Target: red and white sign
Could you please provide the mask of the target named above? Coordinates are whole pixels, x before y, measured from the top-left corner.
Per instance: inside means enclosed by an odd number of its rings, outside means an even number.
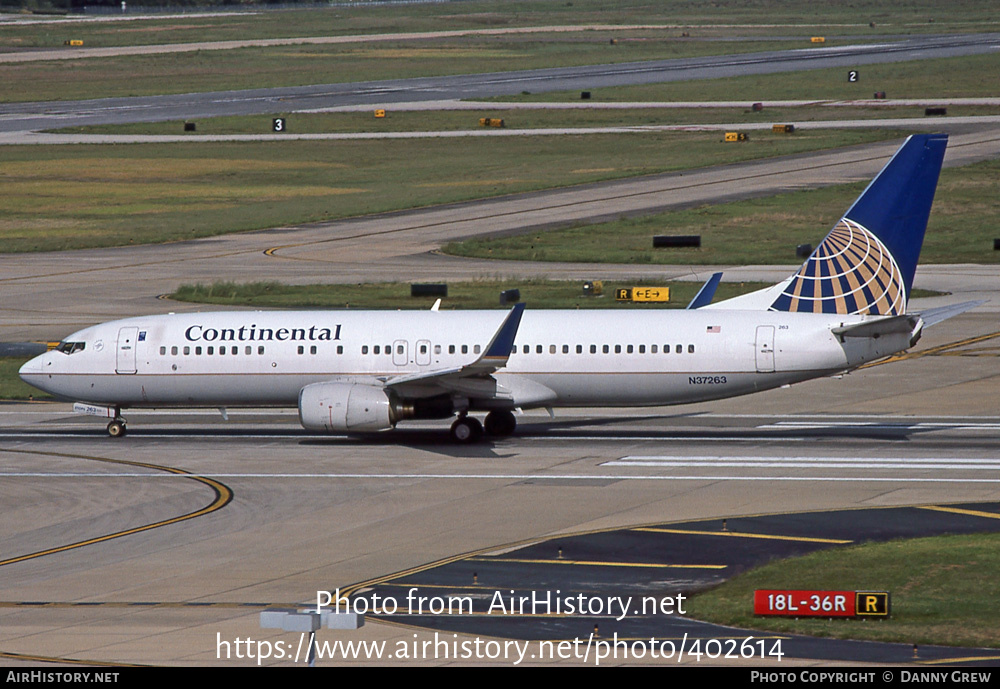
[[[756,590],[754,596],[754,614],[759,615],[806,617],[807,616],[836,617],[855,617],[855,591],[772,590]]]

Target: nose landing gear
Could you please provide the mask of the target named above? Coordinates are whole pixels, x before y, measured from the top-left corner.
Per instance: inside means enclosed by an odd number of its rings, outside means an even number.
[[[127,433],[127,429],[126,420],[120,414],[120,409],[116,407],[114,419],[107,425],[108,435],[113,438],[117,438],[124,437]]]

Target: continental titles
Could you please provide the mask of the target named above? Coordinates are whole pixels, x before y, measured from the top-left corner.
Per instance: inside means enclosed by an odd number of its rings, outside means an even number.
[[[193,325],[187,328],[185,332],[186,339],[191,342],[202,341],[211,342],[238,341],[242,342],[259,341],[327,341],[340,340],[341,325],[337,324],[332,328],[321,327],[313,325],[307,328],[265,328],[253,324],[236,328],[207,328],[201,325]]]

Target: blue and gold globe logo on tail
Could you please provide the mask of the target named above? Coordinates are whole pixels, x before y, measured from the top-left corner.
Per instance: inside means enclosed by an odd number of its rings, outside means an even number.
[[[902,274],[896,262],[883,243],[871,232],[856,222],[844,218],[833,229],[805,263],[772,305],[771,310],[813,313],[876,315],[899,315],[905,313],[906,293]]]

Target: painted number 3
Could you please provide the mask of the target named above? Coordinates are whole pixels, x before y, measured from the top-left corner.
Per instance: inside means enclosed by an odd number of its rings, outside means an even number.
[[[285,131],[285,122],[284,118],[274,118],[272,122],[272,130],[275,132],[281,132]]]

